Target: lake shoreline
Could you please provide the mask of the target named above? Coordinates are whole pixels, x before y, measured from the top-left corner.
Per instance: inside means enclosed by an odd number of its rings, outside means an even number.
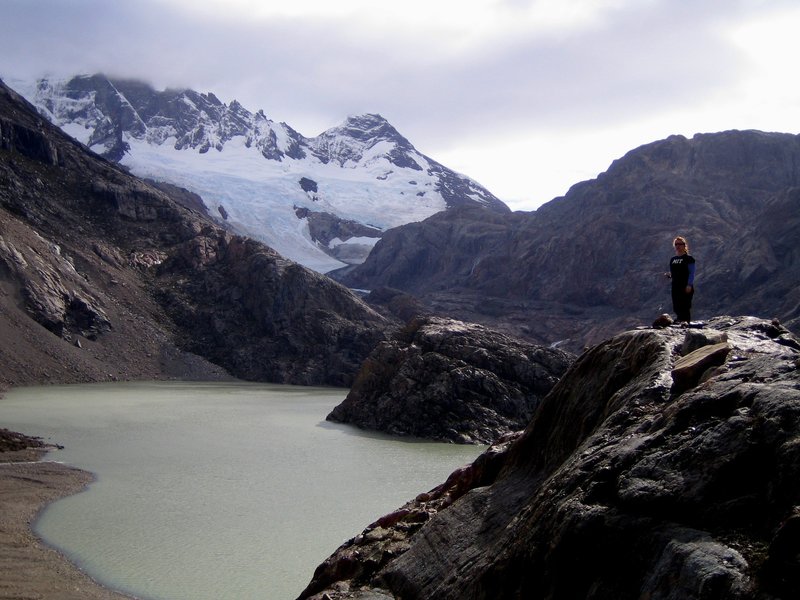
[[[17,598],[57,598],[61,600],[128,600],[132,598],[104,587],[88,576],[60,552],[44,543],[33,531],[33,526],[40,512],[51,502],[82,491],[93,481],[93,474],[55,462],[41,460],[46,451],[38,449],[27,449],[0,453],[0,574],[0,588],[4,597]]]

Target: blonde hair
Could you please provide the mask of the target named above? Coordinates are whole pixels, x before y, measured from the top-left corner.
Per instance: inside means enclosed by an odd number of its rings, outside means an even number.
[[[682,242],[687,253],[689,252],[689,248],[688,243],[685,238],[681,236],[677,236],[673,241],[673,245],[674,245],[679,242]]]

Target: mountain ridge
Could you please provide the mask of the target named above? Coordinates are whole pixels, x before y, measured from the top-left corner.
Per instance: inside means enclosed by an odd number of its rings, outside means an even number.
[[[363,264],[330,274],[351,287],[362,289],[394,288],[415,295],[441,314],[494,326],[503,321],[535,343],[546,344],[567,340],[569,350],[577,351],[627,327],[651,323],[659,314],[671,311],[667,280],[663,277],[676,235],[688,237],[691,253],[698,259],[694,317],[700,320],[719,313],[750,314],[782,320],[791,330],[800,326],[800,198],[800,135],[749,130],[669,137],[629,151],[595,179],[577,183],[564,195],[529,213],[491,214],[468,206],[388,231]]]

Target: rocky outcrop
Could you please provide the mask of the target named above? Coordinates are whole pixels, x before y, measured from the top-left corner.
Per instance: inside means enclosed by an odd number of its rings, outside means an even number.
[[[0,453],[13,452],[35,448],[43,448],[47,445],[39,438],[34,438],[17,433],[4,428],[0,428]]]
[[[18,152],[30,158],[54,165],[58,164],[58,153],[55,146],[39,128],[29,128],[6,118],[0,118],[0,149]]]
[[[0,383],[10,384],[180,377],[196,379],[240,377],[246,379],[302,384],[349,385],[361,362],[392,325],[344,287],[285,259],[263,244],[235,235],[213,223],[194,197],[171,186],[155,187],[90,152],[44,120],[23,99],[0,83],[0,360]]]
[[[656,316],[671,309],[670,291],[662,276],[672,251],[671,244],[674,235],[686,235],[697,264],[695,319],[721,313],[750,314],[779,319],[790,329],[800,331],[800,193],[800,135],[748,131],[730,131],[687,138],[677,135],[632,150],[595,179],[575,184],[564,197],[554,199],[532,213],[499,214],[475,209],[448,211],[386,232],[363,265],[342,273],[340,280],[355,288],[393,287],[418,296],[436,311],[461,319],[509,329],[542,345],[565,340],[566,348],[577,352],[622,329],[651,323]]]
[[[365,243],[351,238],[380,238],[383,233],[381,229],[360,223],[353,220],[343,219],[331,213],[322,211],[312,211],[306,208],[296,208],[295,213],[299,219],[306,219],[311,239],[322,247],[328,254],[337,258],[347,264],[359,264],[363,262],[373,247],[373,243]]]
[[[200,196],[183,188],[171,184],[166,182],[161,182],[149,179],[143,180],[149,185],[167,194],[172,200],[190,210],[205,215],[209,215],[208,210]],[[226,216],[224,207],[220,206],[219,211],[220,216],[225,220]]]
[[[800,445],[800,342],[778,323],[747,317],[719,317],[700,332],[675,328],[630,330],[601,343],[582,354],[543,401],[525,431],[515,439],[502,441],[441,485],[367,527],[321,564],[301,598],[357,598],[450,599],[535,597],[545,599],[678,598],[788,600],[800,591]],[[687,389],[675,386],[674,371],[692,352],[722,344],[728,348],[723,365],[712,365]]]
[[[71,340],[75,334],[92,340],[111,329],[111,324],[98,298],[93,297],[92,289],[78,274],[69,256],[62,255],[61,247],[36,237],[28,243],[18,248],[16,238],[11,231],[4,236],[0,233],[0,271],[21,283],[21,294],[28,313],[38,323],[65,340]]]
[[[461,443],[490,444],[505,435],[524,428],[538,404],[569,366],[572,357],[562,351],[527,344],[481,326],[448,319],[428,317],[413,320],[392,340],[380,343],[363,364],[347,397],[327,416],[328,420],[353,424],[363,428],[399,435]]]

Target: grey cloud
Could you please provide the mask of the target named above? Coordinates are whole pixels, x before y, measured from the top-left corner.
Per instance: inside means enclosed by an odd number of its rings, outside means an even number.
[[[252,110],[263,108],[270,117],[286,121],[306,135],[316,135],[294,122],[335,124],[351,113],[381,112],[413,140],[424,138],[428,145],[473,134],[478,122],[498,133],[515,132],[526,126],[541,129],[590,127],[599,122],[608,124],[662,109],[692,103],[719,93],[734,80],[740,67],[738,53],[715,34],[725,19],[741,18],[759,6],[747,1],[634,2],[606,16],[605,25],[574,35],[563,33],[514,39],[501,33],[487,44],[450,59],[431,56],[418,60],[423,49],[437,46],[404,31],[394,35],[358,30],[355,23],[339,20],[274,20],[258,22],[213,21],[183,13],[163,2],[140,0],[134,3],[93,0],[2,0],[4,17],[0,25],[0,74],[96,71],[141,78],[159,86],[185,86],[213,92],[226,101],[236,98]],[[519,7],[523,0],[506,0]]]
[[[569,41],[545,39],[516,40],[503,46],[421,74],[410,72],[396,78],[401,81],[413,81],[418,94],[402,93],[389,97],[389,102],[401,97],[404,105],[391,104],[393,110],[403,111],[410,101],[416,118],[435,128],[443,115],[447,115],[447,128],[471,128],[477,116],[495,128],[512,130],[521,126],[533,126],[546,129],[587,127],[600,120],[624,119],[678,104],[690,103],[712,94],[733,81],[739,71],[738,54],[711,34],[715,20],[698,20],[676,23],[682,16],[660,11],[622,14],[608,28],[584,34]]]

